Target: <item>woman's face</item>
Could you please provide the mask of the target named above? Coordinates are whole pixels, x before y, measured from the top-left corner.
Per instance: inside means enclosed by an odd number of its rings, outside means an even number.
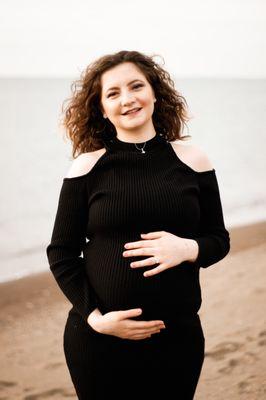
[[[135,129],[141,128],[141,126],[149,126],[154,109],[154,102],[155,100],[153,88],[146,79],[144,74],[140,71],[134,63],[130,62],[124,62],[103,73],[101,77],[101,85],[102,89],[101,94],[101,105],[104,117],[105,115],[115,127],[117,131],[131,131]],[[125,115],[123,115],[125,112],[134,108],[141,108],[141,110],[136,113]]]

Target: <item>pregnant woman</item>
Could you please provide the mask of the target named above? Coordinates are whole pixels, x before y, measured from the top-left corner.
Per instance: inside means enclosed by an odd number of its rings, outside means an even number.
[[[231,248],[229,234],[225,227],[216,173],[206,153],[197,145],[183,145],[182,128],[188,119],[185,100],[176,89],[168,73],[150,57],[136,51],[121,51],[100,58],[88,66],[76,85],[65,112],[64,125],[73,146],[73,162],[62,183],[51,240],[46,250],[50,268],[60,288],[72,305],[67,318],[64,333],[64,350],[67,366],[79,400],[118,399],[166,399],[191,400],[194,396],[204,360],[205,340],[198,312],[201,306],[200,269],[209,267],[225,257]]]

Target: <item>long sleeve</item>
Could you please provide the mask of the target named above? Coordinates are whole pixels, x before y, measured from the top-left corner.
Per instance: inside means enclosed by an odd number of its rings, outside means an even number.
[[[198,173],[198,180],[200,191],[200,211],[201,215],[200,220],[200,233],[198,237],[194,238],[199,246],[199,252],[195,263],[200,267],[206,268],[216,263],[225,257],[228,253],[230,249],[230,237],[228,232],[225,227],[222,207],[219,188],[215,170],[214,169],[209,171],[205,171]]]
[[[97,300],[93,289],[90,285],[84,266],[84,260],[81,256],[81,252],[86,242],[86,228],[88,221],[88,207],[86,178],[82,176],[71,178],[64,178],[60,193],[54,225],[50,244],[46,247],[46,252],[50,268],[60,288],[64,294],[72,304],[74,308],[82,317],[86,322],[88,316],[97,306]]]

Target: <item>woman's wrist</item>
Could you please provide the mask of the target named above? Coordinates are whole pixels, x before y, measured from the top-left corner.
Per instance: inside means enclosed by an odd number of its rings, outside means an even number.
[[[199,247],[198,242],[192,239],[184,239],[185,255],[185,260],[183,261],[194,262],[195,262],[198,256],[199,251]]]
[[[100,317],[98,316],[102,316],[102,315],[99,309],[97,308],[95,308],[89,315],[87,319],[87,323],[93,327],[94,327],[95,323],[96,323],[98,318]]]

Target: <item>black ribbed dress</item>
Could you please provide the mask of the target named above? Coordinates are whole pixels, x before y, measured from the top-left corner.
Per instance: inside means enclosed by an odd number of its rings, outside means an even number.
[[[147,141],[144,154],[131,143],[122,141],[115,137],[104,142],[106,151],[97,161],[89,172],[84,175],[63,179],[51,240],[46,250],[50,268],[59,286],[72,305],[66,323],[64,333],[64,350],[66,362],[79,400],[118,399],[163,399],[192,400],[194,395],[204,360],[205,340],[198,312],[201,306],[200,269],[213,265],[226,256],[230,248],[230,238],[224,224],[222,207],[215,170],[197,172],[179,159],[170,143],[158,132],[153,138]],[[150,277],[143,277],[143,272],[158,265],[132,269],[129,264],[148,257],[126,257],[122,255],[125,243],[142,240],[140,234],[155,231],[165,231],[184,238],[195,239],[200,247],[196,262],[185,262]],[[96,332],[87,322],[87,317],[97,306],[102,314],[112,311],[142,308],[143,312],[136,320],[163,320],[167,328],[149,338],[138,340],[124,339]],[[144,143],[137,144],[139,148],[143,147]]]

